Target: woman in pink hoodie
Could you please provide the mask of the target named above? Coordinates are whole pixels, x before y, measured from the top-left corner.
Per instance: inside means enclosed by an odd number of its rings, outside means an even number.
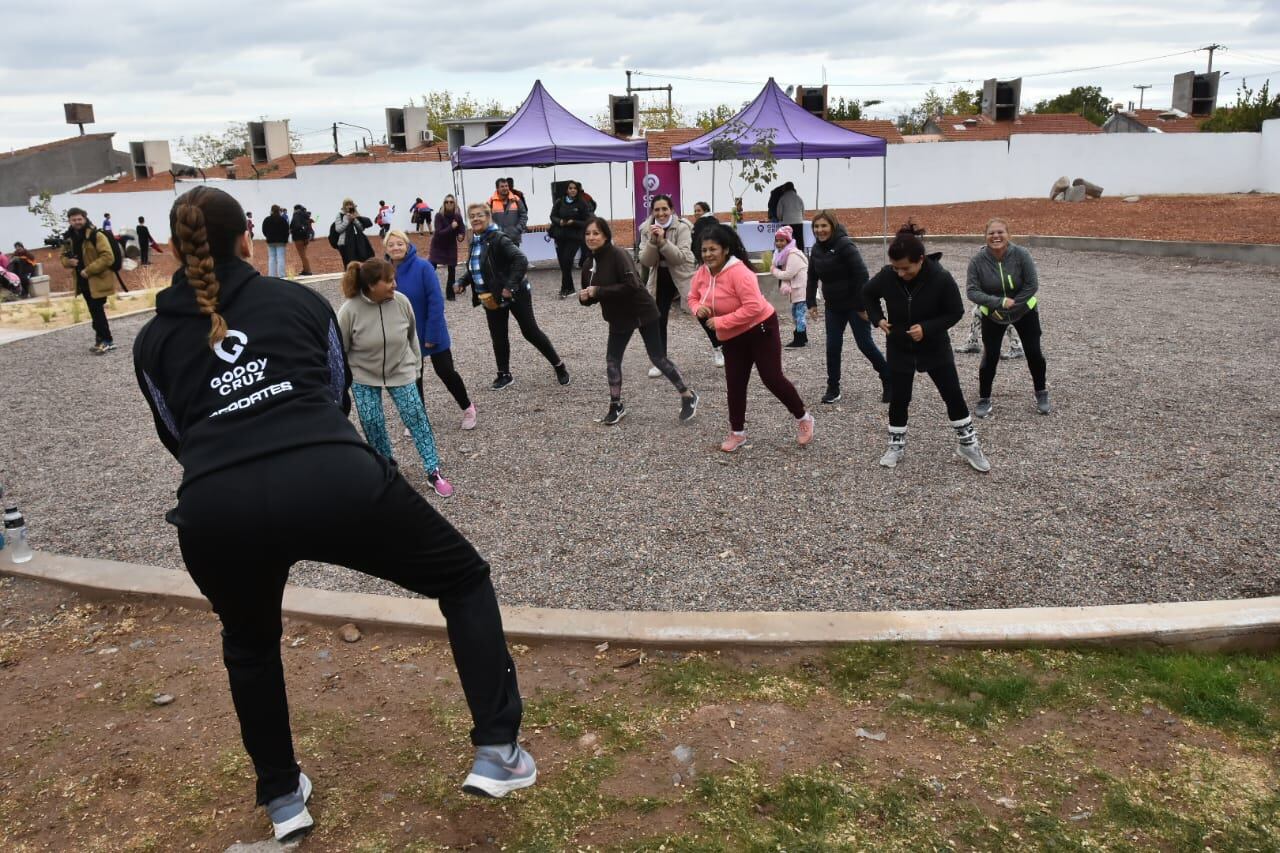
[[[779,325],[776,312],[761,292],[754,269],[736,232],[724,225],[717,225],[704,235],[701,245],[702,262],[691,281],[688,308],[700,319],[704,319],[723,344],[731,432],[719,448],[725,452],[734,452],[745,443],[746,393],[752,366],[756,367],[764,384],[788,409],[796,419],[798,444],[807,445],[813,438],[814,420],[793,385],[783,374]]]

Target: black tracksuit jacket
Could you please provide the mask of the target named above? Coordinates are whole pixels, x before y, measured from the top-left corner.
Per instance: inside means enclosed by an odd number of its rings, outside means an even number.
[[[158,295],[155,317],[139,332],[133,350],[137,382],[152,411],[160,440],[184,467],[181,489],[204,475],[286,450],[317,444],[365,444],[349,420],[351,375],[344,354],[335,314],[327,301],[309,288],[293,282],[261,276],[251,265],[239,259],[218,264],[214,269],[220,283],[219,312],[228,324],[228,336],[214,349],[208,343],[210,319],[201,314],[184,270],[175,273],[171,287]]]
[[[958,286],[952,275],[933,257],[926,257],[919,273],[911,282],[903,281],[888,264],[866,283],[862,296],[869,320],[874,327],[887,316],[891,329],[886,338],[886,356],[891,371],[926,371],[955,360],[947,331],[964,317],[965,311]],[[914,324],[920,324],[924,333],[921,342],[912,341],[906,332]]]

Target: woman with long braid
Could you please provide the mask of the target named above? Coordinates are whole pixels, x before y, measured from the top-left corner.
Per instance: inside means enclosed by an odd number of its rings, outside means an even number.
[[[157,301],[157,314],[139,334],[134,346],[135,376],[153,415],[160,440],[184,468],[176,506],[170,513],[188,571],[222,621],[223,654],[243,741],[257,775],[257,803],[266,807],[279,840],[305,831],[314,824],[305,804],[313,786],[295,759],[280,651],[282,596],[291,565],[304,559],[346,566],[438,599],[474,726],[475,762],[462,787],[466,792],[497,797],[535,783],[535,762],[517,743],[522,705],[488,565],[475,549],[404,480],[394,464],[364,443],[349,420],[351,380],[335,315],[327,301],[303,285],[262,277],[244,259],[249,253],[244,212],[233,196],[214,188],[198,187],[177,198],[170,215],[173,249],[182,266]]]

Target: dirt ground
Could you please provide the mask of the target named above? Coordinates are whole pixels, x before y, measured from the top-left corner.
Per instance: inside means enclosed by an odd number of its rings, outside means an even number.
[[[1015,240],[1018,234],[1090,236],[1245,243],[1280,243],[1280,195],[1256,194],[1148,196],[1133,204],[1115,196],[1074,204],[1037,199],[1013,199],[930,206],[896,206],[888,209],[891,230],[913,216],[929,234],[979,234],[989,216],[1007,217]],[[881,208],[839,209],[836,213],[854,235],[879,235],[883,229]],[[123,273],[126,285],[132,289],[157,276],[167,281],[177,266],[170,251],[153,255],[151,267]],[[313,273],[339,272],[341,261],[322,236],[310,244],[309,256]],[[53,293],[71,290],[71,276],[58,264],[55,251],[46,249],[34,252],[50,276]],[[621,245],[629,245],[630,220],[617,220],[614,229]],[[291,276],[301,269],[294,245],[287,248],[287,268]],[[253,262],[266,273],[266,246],[257,240]],[[414,241],[425,254],[427,236],[414,236]],[[376,251],[382,251],[377,236],[370,237]],[[762,219],[762,213],[748,214],[748,220]]]
[[[1280,849],[1280,797],[1276,794],[1280,664],[1258,657],[1059,652],[979,652],[881,646],[827,650],[631,649],[565,641],[513,646],[526,703],[523,737],[541,768],[538,785],[499,802],[465,797],[458,787],[469,766],[468,720],[446,643],[439,637],[368,630],[356,644],[342,643],[333,627],[292,620],[285,623],[283,649],[299,760],[317,786],[310,806],[318,825],[300,849],[323,851],[460,850],[759,850]],[[0,699],[7,729],[0,771],[0,844],[5,851],[222,850],[269,836],[269,824],[253,803],[252,771],[240,746],[212,614],[139,600],[91,600],[57,587],[7,577],[0,580]]]

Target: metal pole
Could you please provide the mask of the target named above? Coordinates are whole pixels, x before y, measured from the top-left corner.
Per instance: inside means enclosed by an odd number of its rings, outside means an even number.
[[[816,174],[815,207],[821,210],[820,199],[820,186],[821,164],[821,158],[817,159]]]
[[[888,229],[887,206],[887,147],[886,151],[882,158],[882,200],[883,222],[882,250],[887,256],[887,239]]]

